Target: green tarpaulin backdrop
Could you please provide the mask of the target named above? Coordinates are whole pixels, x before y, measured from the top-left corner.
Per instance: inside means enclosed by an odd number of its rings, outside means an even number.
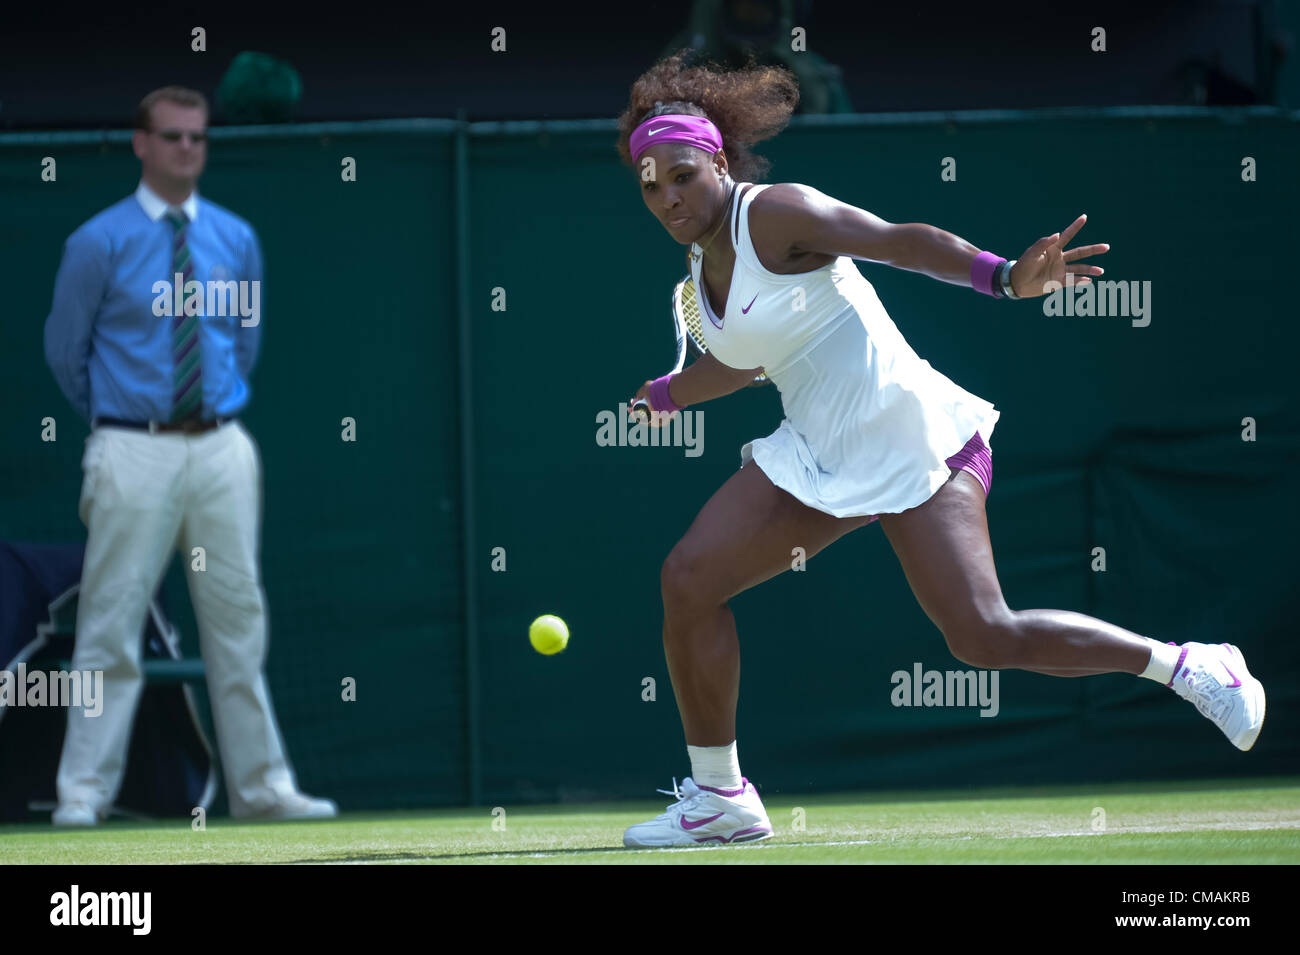
[[[640,796],[690,771],[660,643],[659,564],[705,500],[738,467],[741,443],[774,430],[782,417],[776,389],[752,389],[703,407],[703,448],[599,446],[597,417],[672,364],[667,295],[683,268],[682,250],[644,208],[633,175],[616,160],[613,123],[497,124],[417,121],[217,131],[200,192],[253,222],[264,248],[263,346],[244,420],[262,448],[266,482],[263,565],[272,623],[268,673],[290,754],[305,788],[351,808]],[[1291,483],[1300,445],[1293,358],[1300,339],[1291,285],[1300,129],[1296,113],[1172,110],[802,119],[762,150],[775,164],[768,181],[799,181],[895,222],[926,221],[1009,257],[1087,212],[1079,243],[1107,241],[1106,279],[1150,282],[1150,324],[1119,316],[1045,316],[1041,300],[1007,302],[875,264],[858,262],[909,343],[940,372],[999,407],[988,514],[1000,579],[1011,607],[1077,609],[1157,639],[1238,643],[1270,692],[1268,724],[1248,755],[1168,690],[1123,675],[1067,680],[1003,670],[998,715],[982,719],[976,707],[894,707],[894,671],[962,669],[917,605],[878,524],[849,535],[808,564],[734,600],[744,659],[738,737],[744,771],[768,792],[1297,772],[1296,507]],[[0,538],[70,541],[85,533],[76,515],[84,425],[66,403],[44,363],[41,335],[64,237],[88,217],[134,189],[140,171],[124,134],[0,137],[6,313],[0,327]],[[529,649],[526,624],[541,612],[565,616],[574,635],[565,654],[547,659]],[[57,181],[41,181],[44,156],[57,159]],[[57,442],[41,441],[43,418],[57,420]],[[355,418],[357,441],[341,441],[343,418]],[[1245,156],[1256,159],[1258,180],[1242,181]],[[944,156],[956,160],[957,181],[941,179]],[[341,178],[344,157],[356,159],[356,182]],[[356,702],[341,699],[346,677],[356,679]]]

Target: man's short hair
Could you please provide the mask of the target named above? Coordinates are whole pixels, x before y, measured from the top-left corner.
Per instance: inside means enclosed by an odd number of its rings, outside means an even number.
[[[200,107],[209,114],[208,102],[205,97],[198,91],[178,86],[168,86],[151,91],[140,102],[135,112],[134,128],[148,131],[152,129],[151,109],[156,103],[164,100],[185,107]]]

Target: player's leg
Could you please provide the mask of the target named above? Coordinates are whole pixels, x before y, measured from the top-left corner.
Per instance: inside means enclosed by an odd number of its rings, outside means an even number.
[[[792,567],[794,548],[800,547],[806,560],[843,535],[867,523],[868,517],[837,518],[806,506],[784,490],[778,489],[752,461],[738,471],[710,498],[662,565],[661,584],[665,616],[663,638],[669,670],[688,746],[724,746],[735,740],[735,714],[738,701],[740,654],[734,618],[726,603],[730,598]]]
[[[1262,728],[1266,707],[1264,687],[1249,673],[1240,650],[1228,644],[1185,643],[1174,648],[1077,612],[1042,609],[1011,611],[1004,601],[996,575],[985,516],[983,488],[973,474],[954,470],[954,475],[927,503],[899,514],[880,516],[882,527],[895,550],[921,606],[944,635],[954,656],[972,665],[987,668],[1019,668],[1052,675],[1075,676],[1096,672],[1128,672],[1168,685],[1214,723],[1239,750],[1250,750]]]
[[[754,785],[740,775],[736,745],[735,718],[739,684],[739,645],[733,616],[726,603],[731,597],[792,567],[795,547],[802,548],[805,560],[844,534],[868,522],[868,517],[839,519],[807,507],[774,485],[752,461],[735,474],[710,498],[666,560],[661,575],[665,613],[664,634],[665,653],[691,757],[692,775],[682,783],[677,804],[652,820],[628,828],[623,844],[634,847],[745,842],[771,837],[773,828]]]
[[[953,655],[965,663],[982,668],[1017,668],[1067,677],[1108,672],[1142,673],[1151,657],[1150,639],[1077,612],[1041,609],[1013,611],[1007,606],[996,573],[986,519],[984,489],[972,474],[955,469],[949,481],[924,504],[898,514],[881,514],[879,521],[922,608],[944,636]]]

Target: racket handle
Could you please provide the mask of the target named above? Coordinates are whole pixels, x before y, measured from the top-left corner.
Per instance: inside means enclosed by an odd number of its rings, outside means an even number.
[[[644,422],[650,421],[650,404],[643,398],[635,400],[630,410],[639,417]]]

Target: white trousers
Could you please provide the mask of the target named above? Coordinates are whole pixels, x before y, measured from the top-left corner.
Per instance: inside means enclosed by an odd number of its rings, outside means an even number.
[[[71,706],[57,780],[60,803],[83,802],[98,810],[108,810],[118,793],[123,777],[133,721],[142,688],[142,635],[148,604],[178,546],[195,614],[232,816],[249,815],[268,808],[298,790],[275,719],[263,671],[268,645],[268,626],[258,561],[261,523],[261,461],[255,443],[238,421],[198,434],[158,433],[108,426],[97,427],[86,441],[79,515],[89,531],[80,588],[73,669],[103,672],[102,713],[92,717]],[[205,570],[194,570],[194,548],[204,551]]]

